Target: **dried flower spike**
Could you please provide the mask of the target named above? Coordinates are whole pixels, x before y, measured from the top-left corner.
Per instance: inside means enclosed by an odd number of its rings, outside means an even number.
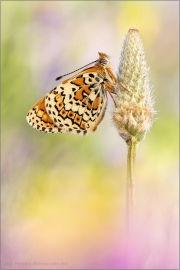
[[[117,85],[115,90],[116,92],[116,106],[113,113],[113,121],[120,135],[127,143],[132,140],[136,141],[137,143],[144,138],[146,133],[150,128],[153,122],[154,116],[155,115],[154,104],[151,88],[149,84],[149,70],[146,65],[144,48],[140,36],[138,29],[130,29],[127,34],[123,44],[117,76],[119,81],[128,91],[126,91]]]
[[[129,239],[130,241],[133,230],[134,210],[134,189],[135,185],[134,176],[134,169],[137,146],[140,141],[145,138],[145,134],[150,128],[153,122],[155,113],[154,107],[154,103],[151,90],[149,83],[149,70],[146,65],[144,49],[139,33],[138,29],[130,29],[127,34],[123,44],[117,77],[120,84],[115,86],[115,92],[116,96],[115,100],[116,104],[113,114],[113,122],[117,129],[119,134],[126,142],[128,147],[127,164],[126,200],[126,214],[127,230]]]

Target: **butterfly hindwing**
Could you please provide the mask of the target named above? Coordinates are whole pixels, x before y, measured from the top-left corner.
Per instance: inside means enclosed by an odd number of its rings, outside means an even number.
[[[103,80],[97,73],[93,72],[86,72],[64,82],[55,89],[50,92],[45,98],[45,104],[49,115],[57,126],[65,132],[70,132],[81,135],[88,135],[89,131],[94,129],[94,125],[96,125],[96,119],[100,114],[99,109],[105,110],[107,101],[107,97],[106,90],[102,91],[102,84]],[[103,105],[101,104],[103,99],[104,102]]]
[[[107,104],[107,94],[103,84],[103,78],[94,68],[90,68],[65,81],[57,87],[55,88],[43,98],[29,111],[27,115],[27,119],[30,125],[34,128],[40,131],[54,133],[59,132],[64,133],[68,132],[85,136],[91,131],[95,131],[98,125],[102,119],[104,115]]]

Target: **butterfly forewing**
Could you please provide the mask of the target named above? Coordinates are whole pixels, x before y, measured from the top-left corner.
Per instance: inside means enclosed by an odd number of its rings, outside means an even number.
[[[27,120],[30,125],[34,128],[38,130],[44,132],[48,132],[53,133],[62,132],[58,128],[54,123],[50,117],[47,113],[45,106],[45,98],[42,98],[39,102],[30,109],[26,117]]]

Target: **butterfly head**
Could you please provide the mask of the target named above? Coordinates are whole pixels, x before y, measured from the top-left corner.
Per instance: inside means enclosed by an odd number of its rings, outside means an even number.
[[[108,67],[110,65],[110,61],[108,56],[106,54],[99,52],[97,53],[99,53],[99,57],[98,62],[101,66],[106,67]]]

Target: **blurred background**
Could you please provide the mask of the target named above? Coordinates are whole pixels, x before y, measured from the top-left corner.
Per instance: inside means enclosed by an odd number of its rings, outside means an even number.
[[[173,1],[31,1],[3,1],[1,5],[2,76],[2,160],[2,250],[2,269],[152,269],[178,269],[179,240],[178,173],[178,148],[179,56],[179,1]],[[43,134],[30,127],[25,118],[28,111],[38,100],[58,84],[54,79],[59,76],[72,71],[97,59],[99,51],[109,55],[114,72],[117,72],[122,43],[129,28],[138,28],[145,48],[147,64],[150,68],[150,76],[156,102],[157,118],[146,138],[139,146],[137,155],[135,172],[136,190],[136,217],[134,247],[132,253],[128,251],[125,230],[125,194],[127,149],[125,143],[118,135],[112,124],[112,102],[110,99],[103,122],[99,126],[96,132],[84,137],[76,136],[72,134]]]

